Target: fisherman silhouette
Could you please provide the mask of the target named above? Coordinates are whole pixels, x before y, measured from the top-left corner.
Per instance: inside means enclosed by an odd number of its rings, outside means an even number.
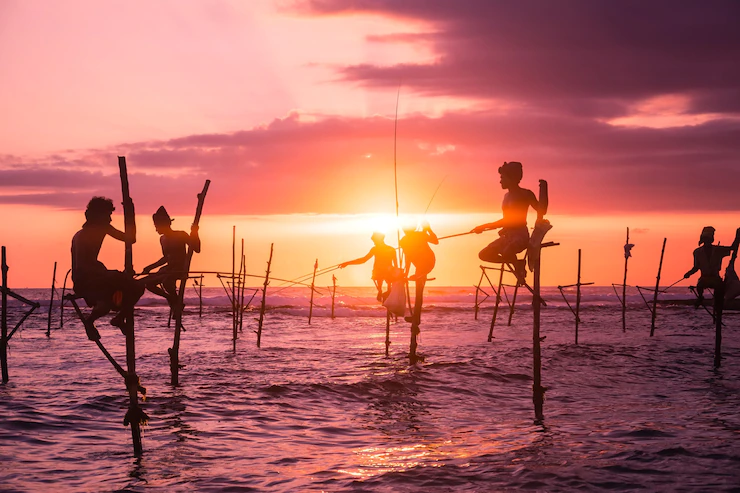
[[[527,248],[529,244],[529,234],[527,226],[527,215],[530,205],[534,210],[539,212],[542,207],[535,195],[531,190],[520,187],[519,184],[523,176],[522,164],[518,162],[505,162],[499,169],[501,189],[507,190],[502,203],[503,218],[497,221],[480,225],[470,231],[477,234],[490,230],[500,228],[498,239],[491,243],[479,252],[479,258],[483,261],[495,263],[509,263],[513,265],[518,284],[523,285],[526,281],[526,265],[525,260],[519,260],[516,255]]]
[[[112,226],[112,213],[115,209],[112,200],[104,197],[93,197],[88,203],[85,213],[86,221],[78,232],[73,237],[71,246],[72,266],[72,278],[75,293],[83,297],[87,305],[92,308],[91,314],[83,320],[88,337],[92,340],[97,340],[101,337],[93,324],[96,320],[114,310],[119,310],[118,314],[111,319],[110,323],[123,331],[124,319],[125,314],[130,313],[144,291],[144,284],[121,271],[107,269],[105,265],[97,259],[104,239],[108,236],[120,241],[128,241],[132,243],[136,241],[135,227],[128,235]],[[130,202],[131,214],[133,215],[133,202]]]
[[[389,292],[383,292],[383,283],[386,283],[389,290],[394,277],[393,270],[397,265],[396,254],[395,249],[384,242],[385,234],[378,232],[374,232],[371,237],[374,245],[365,256],[346,262],[341,263],[337,266],[342,270],[349,265],[358,265],[363,264],[373,257],[375,258],[372,271],[372,279],[375,284],[378,291],[377,300],[382,301],[387,297]]]
[[[428,275],[434,268],[436,261],[435,255],[428,243],[439,244],[437,236],[432,230],[429,223],[425,221],[422,225],[422,231],[417,231],[414,225],[407,225],[403,227],[404,237],[399,241],[399,246],[403,250],[405,258],[404,274],[410,280],[415,281],[415,288],[416,296],[413,314],[405,320],[412,323],[412,328],[418,332],[423,296],[423,291]],[[408,276],[411,264],[416,268],[413,276]]]
[[[157,277],[148,282],[146,286],[149,291],[167,299],[168,303],[173,310],[181,309],[179,297],[177,292],[176,281],[187,277],[187,245],[191,248],[193,252],[199,253],[201,246],[197,225],[191,225],[190,235],[184,231],[175,230],[171,229],[172,220],[163,205],[152,216],[155,228],[160,235],[160,241],[163,257],[143,269],[141,274],[148,274],[151,270],[161,266],[157,273]]]
[[[733,251],[733,247],[737,250],[737,246],[726,247],[726,246],[713,245],[715,229],[711,225],[703,228],[700,236],[699,247],[693,251],[694,265],[689,271],[684,274],[684,278],[688,278],[698,271],[700,271],[700,277],[697,283],[696,289],[698,298],[695,305],[698,308],[704,300],[703,293],[705,289],[710,288],[714,290],[718,289],[723,281],[720,274],[723,258],[731,255]]]

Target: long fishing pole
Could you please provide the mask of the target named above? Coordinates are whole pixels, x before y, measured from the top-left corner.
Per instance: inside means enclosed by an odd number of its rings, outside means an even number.
[[[663,289],[663,291],[665,291],[669,289],[685,279],[684,276],[677,281]]]
[[[394,171],[395,204],[395,209],[397,221],[396,222],[398,223],[399,219],[398,181],[397,176],[397,134],[398,112],[400,96],[401,82],[399,82],[397,93],[397,97],[395,109],[394,128],[394,147],[393,151]],[[400,248],[400,234],[399,225],[397,224],[396,230],[397,234],[397,244]],[[401,253],[399,249],[398,256],[398,265],[400,268],[401,262]]]
[[[424,212],[424,215],[426,215],[437,193],[446,179],[449,175],[444,175],[446,176],[442,179],[437,187],[434,192]]]

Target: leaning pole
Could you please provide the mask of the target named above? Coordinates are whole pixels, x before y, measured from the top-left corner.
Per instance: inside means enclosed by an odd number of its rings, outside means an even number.
[[[127,364],[126,383],[129,396],[129,408],[124,419],[124,425],[130,424],[132,433],[134,455],[139,458],[143,452],[141,436],[141,423],[145,420],[145,416],[138,403],[139,378],[136,373],[135,364],[135,332],[133,307],[129,313],[124,314],[124,322],[126,342],[126,358]],[[130,196],[126,162],[125,157],[119,155],[118,159],[122,190],[125,231],[126,236],[125,247],[125,273],[131,276],[134,274],[132,252],[132,245],[131,236],[135,238],[136,230],[133,203]]]

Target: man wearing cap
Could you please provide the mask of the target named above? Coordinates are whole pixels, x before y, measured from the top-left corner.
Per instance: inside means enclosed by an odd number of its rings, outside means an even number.
[[[527,214],[530,206],[539,213],[540,205],[535,195],[531,190],[520,187],[519,184],[523,176],[522,164],[518,162],[505,162],[499,169],[501,189],[508,190],[504,197],[502,205],[503,219],[475,227],[471,232],[478,234],[488,230],[500,228],[499,238],[479,252],[479,257],[482,261],[497,263],[510,263],[514,265],[517,280],[520,285],[525,283],[526,274],[525,261],[517,259],[517,254],[526,249],[529,243],[529,233],[527,225]]]
[[[196,253],[200,252],[201,244],[198,234],[198,225],[192,224],[190,235],[184,231],[176,231],[171,228],[172,220],[163,205],[152,216],[156,231],[161,235],[160,240],[163,256],[162,258],[144,268],[141,274],[148,274],[152,269],[162,266],[156,274],[165,274],[164,278],[157,276],[157,282],[147,284],[147,289],[153,293],[166,298],[171,308],[176,309],[179,305],[179,297],[177,296],[176,281],[187,277],[187,256],[186,247],[189,246]]]
[[[383,282],[387,284],[389,289],[394,276],[393,271],[397,264],[395,249],[384,242],[385,234],[378,232],[374,232],[371,237],[374,245],[365,256],[346,262],[340,263],[338,266],[341,270],[349,265],[359,265],[364,263],[373,257],[375,258],[372,273],[372,279],[378,289],[377,300],[382,301],[385,296],[383,290]]]
[[[700,277],[696,285],[698,298],[696,306],[700,306],[703,301],[703,291],[707,288],[717,289],[722,281],[720,274],[723,258],[732,254],[733,247],[713,245],[715,229],[711,225],[703,228],[700,236],[699,247],[693,251],[694,263],[693,268],[684,274],[684,278],[688,278],[699,270],[700,272]],[[737,249],[736,245],[733,249]]]

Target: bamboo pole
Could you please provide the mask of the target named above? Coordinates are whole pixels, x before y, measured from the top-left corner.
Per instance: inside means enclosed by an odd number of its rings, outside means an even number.
[[[64,306],[66,287],[68,278],[72,272],[70,268],[67,272],[63,283],[62,294],[60,301],[60,329],[63,329],[64,325]]]
[[[502,263],[500,269],[500,275],[498,284],[498,288],[496,290],[496,298],[495,303],[494,310],[491,322],[488,337],[488,342],[492,342],[493,336],[493,332],[501,299],[501,289],[505,267],[504,263]]]
[[[270,256],[267,265],[266,274],[264,280],[262,298],[261,303],[260,314],[258,322],[257,339],[257,347],[260,348],[261,344],[261,336],[263,324],[266,305],[266,295],[267,287],[269,283],[269,279],[271,263],[273,254],[274,243],[271,243]]]
[[[8,336],[7,315],[7,310],[8,306],[7,299],[7,272],[8,270],[6,254],[6,247],[2,245],[2,262],[1,266],[2,272],[2,311],[0,325],[1,325],[0,346],[0,361],[2,369],[2,382],[7,384],[9,377],[7,355]]]
[[[315,260],[313,275],[311,284],[310,288],[311,292],[310,297],[310,303],[308,320],[308,324],[311,325],[313,306],[314,295],[314,291],[316,272],[318,268],[318,259]]]
[[[46,336],[50,338],[51,327],[52,313],[54,296],[55,288],[55,279],[57,266],[57,262],[55,262],[54,265],[52,282],[51,287],[49,307],[48,312],[47,329]]]
[[[520,284],[516,283],[514,290],[512,301],[510,308],[507,326],[511,326],[512,322],[513,315],[515,310],[515,306],[518,292],[519,285]]]
[[[426,281],[426,278],[415,280],[415,302],[412,315],[411,336],[410,340],[409,359],[411,365],[424,360],[421,356],[417,354],[418,342],[418,335],[420,331],[421,314],[423,302],[423,293]]]
[[[244,290],[246,282],[246,262],[244,250],[244,240],[242,237],[241,242],[241,255],[239,275],[239,287],[238,300],[239,298],[238,306],[239,310],[238,315],[238,329],[241,334],[243,326],[244,304]]]
[[[145,417],[139,406],[138,399],[139,378],[136,373],[135,362],[135,332],[133,307],[129,313],[124,314],[124,321],[126,336],[126,346],[127,376],[126,381],[129,397],[129,408],[124,419],[124,425],[130,424],[131,426],[134,454],[138,458],[143,452],[140,426]],[[131,236],[135,237],[136,231],[133,203],[130,197],[126,163],[125,157],[119,155],[118,160],[122,189],[122,193],[124,208],[124,220],[126,237],[125,248],[125,272],[131,276],[134,275]]]
[[[579,328],[580,319],[579,315],[581,298],[581,249],[578,249],[578,262],[577,273],[576,296],[575,323],[575,343],[577,346],[578,342]]]
[[[656,316],[657,312],[657,301],[659,290],[661,272],[667,238],[664,238],[661,253],[658,271],[656,279],[656,285],[654,293],[653,303],[652,307],[651,326],[650,337],[654,336]]]
[[[484,277],[484,273],[483,266],[480,266],[481,270],[482,270],[478,285],[476,287],[475,296],[474,319],[476,320],[478,319],[478,315],[479,309],[480,309],[478,300],[480,288],[482,281]]]
[[[627,285],[628,263],[629,253],[628,249],[629,241],[629,227],[627,227],[626,239],[625,248],[625,255],[624,272],[622,296],[622,322],[623,332],[626,332],[626,289]]]
[[[335,317],[335,306],[336,284],[336,278],[334,274],[332,277],[332,284],[331,305],[331,318],[334,319]]]
[[[183,329],[182,318],[182,308],[184,301],[184,296],[191,263],[194,252],[188,244],[184,268],[184,272],[180,281],[179,289],[177,293],[180,307],[175,317],[176,324],[172,348],[168,350],[170,358],[171,381],[171,385],[175,386],[179,385],[179,370],[181,366],[179,362],[179,353],[181,334]],[[206,195],[210,184],[210,180],[206,180],[201,193],[197,195],[198,201],[194,218],[192,225],[198,227]]]
[[[232,310],[233,348],[234,352],[236,350],[237,328],[237,314],[235,280],[236,280],[235,267],[236,252],[235,247],[236,243],[235,236],[235,224],[232,231],[232,261],[231,284],[231,296]]]
[[[199,301],[199,318],[202,318],[203,307],[202,296],[203,283],[204,279],[204,275],[202,273],[200,276],[200,281],[198,293]]]
[[[539,250],[534,257],[530,259],[534,277],[533,297],[533,401],[535,412],[535,417],[538,422],[544,420],[543,410],[545,388],[542,386],[541,369],[542,368],[541,359],[540,316],[541,307],[543,301],[540,295],[541,256]],[[543,221],[548,205],[548,189],[546,180],[539,180],[539,201],[540,207],[538,213],[538,221]],[[540,244],[537,248],[541,248]]]
[[[385,336],[385,356],[388,357],[389,355],[389,347],[391,343],[390,338],[390,324],[391,314],[390,310],[387,310],[386,319],[386,328],[385,326],[386,331]]]

